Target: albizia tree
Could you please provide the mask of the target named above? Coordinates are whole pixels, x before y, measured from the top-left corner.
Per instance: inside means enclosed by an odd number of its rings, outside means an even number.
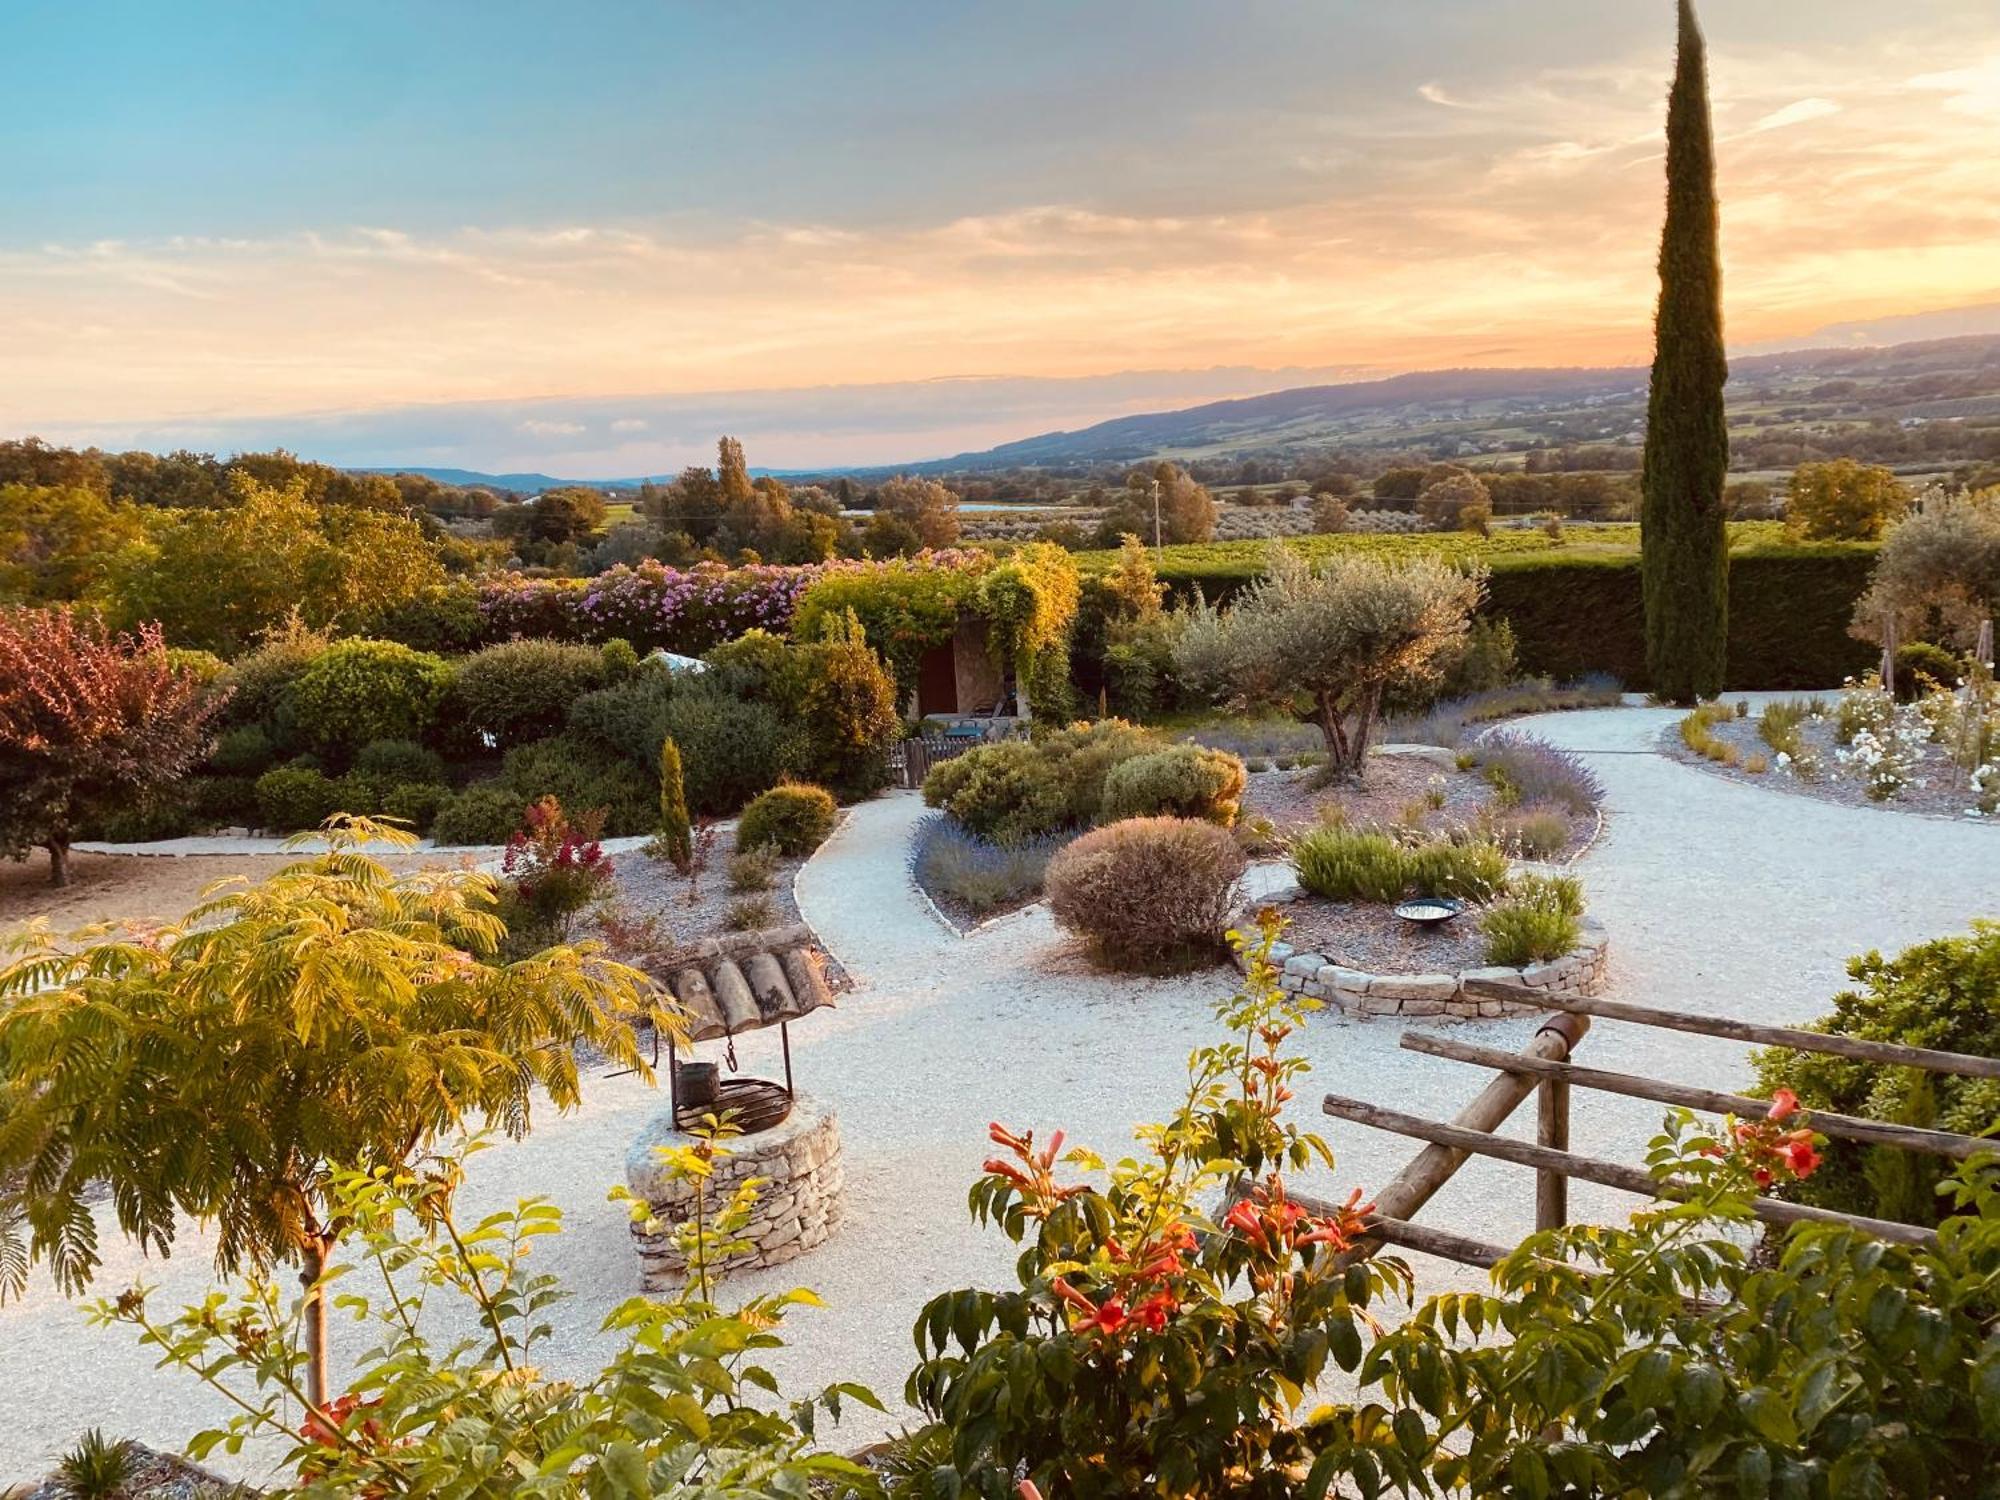
[[[208,750],[209,726],[224,696],[170,660],[157,625],[114,634],[93,616],[67,609],[0,608],[0,855],[21,860],[36,846],[49,851],[52,885],[66,885],[74,830],[89,811],[137,798],[186,774]]]

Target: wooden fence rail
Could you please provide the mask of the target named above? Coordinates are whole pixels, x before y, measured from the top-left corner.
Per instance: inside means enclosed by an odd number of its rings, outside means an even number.
[[[1768,1112],[1768,1100],[1576,1064],[1571,1057],[1594,1017],[1965,1077],[2000,1077],[2000,1059],[1885,1043],[1584,997],[1553,994],[1512,984],[1467,980],[1467,991],[1484,998],[1524,1002],[1555,1011],[1521,1052],[1512,1053],[1425,1033],[1406,1032],[1400,1042],[1406,1049],[1493,1071],[1494,1077],[1449,1123],[1330,1093],[1321,1106],[1327,1115],[1412,1137],[1426,1145],[1377,1196],[1367,1242],[1344,1253],[1343,1262],[1363,1258],[1390,1244],[1488,1268],[1509,1252],[1501,1246],[1412,1222],[1414,1216],[1474,1154],[1529,1168],[1536,1173],[1535,1216],[1537,1229],[1556,1229],[1568,1221],[1567,1183],[1574,1178],[1653,1198],[1685,1199],[1692,1190],[1640,1169],[1575,1153],[1568,1148],[1574,1090],[1596,1091],[1713,1113],[1755,1117]],[[1831,1137],[1960,1160],[2000,1147],[2000,1141],[1822,1111],[1801,1111],[1800,1123]],[[1924,1247],[1937,1242],[1934,1230],[1777,1199],[1758,1198],[1751,1207],[1758,1220],[1778,1226],[1806,1222],[1844,1225],[1893,1243]],[[1497,1131],[1531,1092],[1539,1095],[1535,1143],[1499,1136]],[[1292,1197],[1311,1212],[1330,1212],[1332,1207],[1295,1193]]]

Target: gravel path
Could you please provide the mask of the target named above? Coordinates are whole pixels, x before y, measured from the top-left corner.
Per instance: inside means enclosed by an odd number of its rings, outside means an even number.
[[[964,1193],[986,1155],[986,1122],[1066,1130],[1109,1155],[1128,1148],[1132,1126],[1166,1112],[1192,1048],[1213,1037],[1209,1002],[1229,986],[1226,971],[1147,981],[1092,974],[1035,907],[958,940],[925,911],[903,875],[908,830],[923,810],[915,795],[894,795],[860,806],[797,881],[799,907],[858,984],[837,1009],[798,1026],[792,1044],[800,1087],[831,1100],[843,1118],[850,1220],[821,1252],[736,1283],[741,1293],[807,1283],[828,1302],[791,1322],[793,1345],[771,1363],[791,1391],[843,1377],[873,1385],[893,1414],[850,1419],[831,1440],[856,1445],[890,1429],[912,1353],[909,1331],[922,1303],[939,1290],[1009,1279],[1013,1247],[967,1221]],[[1874,945],[1892,949],[1996,914],[2000,844],[1984,829],[1839,807],[1714,778],[1654,753],[1671,711],[1631,708],[1558,714],[1512,726],[1583,752],[1607,785],[1609,829],[1576,868],[1612,939],[1613,993],[1624,999],[1784,1023],[1812,1017],[1842,982],[1845,958]],[[0,1309],[0,1482],[36,1475],[88,1425],[170,1447],[220,1414],[191,1384],[157,1372],[122,1333],[95,1331],[38,1276],[27,1302]],[[633,1137],[661,1100],[633,1079],[599,1081],[585,1110],[475,1159],[467,1191],[473,1210],[543,1191],[565,1207],[569,1231],[537,1254],[576,1291],[542,1360],[557,1374],[591,1368],[602,1351],[598,1322],[636,1283],[622,1212],[603,1200]],[[1319,1017],[1302,1034],[1315,1086],[1446,1117],[1483,1083],[1467,1069],[1399,1050],[1397,1026]],[[1584,1044],[1586,1061],[1725,1087],[1749,1078],[1743,1047],[1604,1022]],[[1518,1168],[1472,1163],[1425,1212],[1425,1220],[1505,1243],[1532,1226],[1532,1181]],[[1636,1162],[1660,1112],[1636,1102],[1586,1094],[1576,1104],[1576,1149]],[[1414,1149],[1399,1138],[1329,1121],[1324,1132],[1341,1164],[1315,1187],[1379,1186]],[[107,1291],[143,1272],[170,1299],[192,1299],[208,1280],[204,1246],[191,1234],[171,1262],[144,1264],[105,1226]],[[1618,1216],[1633,1200],[1577,1184],[1571,1195],[1578,1216]],[[1457,1034],[1505,1048],[1521,1044],[1533,1024],[1508,1020],[1463,1028]],[[1419,1259],[1421,1288],[1469,1284],[1470,1272]],[[775,1071],[775,1039],[756,1036],[738,1049],[751,1071]],[[337,1321],[335,1341],[354,1348],[361,1336]]]

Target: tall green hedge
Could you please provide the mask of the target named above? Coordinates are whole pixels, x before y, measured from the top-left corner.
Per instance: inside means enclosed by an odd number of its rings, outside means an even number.
[[[1825,689],[1867,668],[1874,652],[1847,634],[1855,601],[1864,589],[1877,549],[1870,543],[1752,546],[1731,557],[1727,687],[1733,689]],[[1592,672],[1609,672],[1634,691],[1649,688],[1640,566],[1636,555],[1546,554],[1484,558],[1492,570],[1486,612],[1512,624],[1522,671],[1568,679]],[[1226,598],[1244,583],[1233,567],[1216,575],[1175,579],[1176,592],[1190,595],[1197,584],[1211,600]]]

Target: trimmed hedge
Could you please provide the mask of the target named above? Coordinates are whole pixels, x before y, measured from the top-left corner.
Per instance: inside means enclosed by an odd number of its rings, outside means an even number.
[[[1874,650],[1847,634],[1856,601],[1864,590],[1878,548],[1868,543],[1759,544],[1731,554],[1728,684],[1729,689],[1826,689],[1869,667]],[[1520,671],[1567,681],[1595,672],[1610,673],[1635,691],[1647,689],[1641,580],[1636,554],[1542,553],[1485,556],[1491,571],[1485,615],[1505,618],[1513,628]],[[1233,567],[1206,577],[1176,579],[1176,587],[1190,594],[1197,585],[1210,600],[1228,597],[1247,581]]]

